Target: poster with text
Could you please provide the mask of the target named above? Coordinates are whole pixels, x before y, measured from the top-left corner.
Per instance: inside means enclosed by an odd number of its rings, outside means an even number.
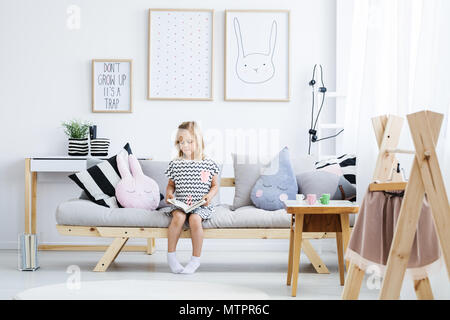
[[[112,60],[94,59],[92,62],[92,112],[132,112],[132,60]]]

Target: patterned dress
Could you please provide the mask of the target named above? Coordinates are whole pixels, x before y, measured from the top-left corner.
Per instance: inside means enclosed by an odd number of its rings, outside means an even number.
[[[196,160],[176,159],[169,162],[168,168],[165,170],[165,175],[175,182],[175,198],[189,205],[201,200],[210,190],[213,176],[219,174],[220,168],[212,159]],[[192,213],[197,214],[204,220],[211,218],[215,211],[214,206],[211,205],[207,206],[201,206],[188,213],[188,215]],[[178,208],[171,204],[169,205],[171,206],[162,208],[159,210],[170,216],[172,215],[172,211],[178,209]]]

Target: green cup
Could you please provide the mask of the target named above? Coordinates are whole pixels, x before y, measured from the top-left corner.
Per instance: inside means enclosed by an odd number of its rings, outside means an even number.
[[[321,204],[328,205],[330,200],[330,194],[325,193],[324,195],[323,193],[319,200]]]

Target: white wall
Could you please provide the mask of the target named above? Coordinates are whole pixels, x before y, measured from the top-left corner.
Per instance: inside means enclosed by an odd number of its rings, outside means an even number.
[[[108,137],[112,140],[111,151],[115,152],[128,141],[137,155],[150,155],[159,160],[169,160],[172,150],[172,135],[179,122],[194,119],[199,122],[205,133],[224,132],[228,129],[279,129],[279,146],[288,145],[295,154],[307,154],[307,132],[310,119],[310,91],[308,84],[314,63],[323,63],[328,88],[333,91],[335,83],[335,0],[227,1],[223,0],[205,1],[196,0],[182,1],[117,1],[1,0],[0,5],[0,109],[3,150],[0,157],[0,248],[16,248],[17,233],[24,231],[24,158],[30,156],[67,154],[67,141],[59,123],[74,118],[89,120],[97,124],[99,137]],[[291,9],[291,101],[286,103],[263,102],[259,103],[225,102],[223,88],[224,74],[224,9]],[[147,8],[173,8],[211,8],[215,9],[214,76],[214,101],[147,101]],[[92,58],[133,58],[133,93],[134,111],[130,114],[91,114],[91,74],[90,63]],[[97,243],[96,239],[62,237],[56,233],[54,214],[57,203],[79,195],[78,187],[68,181],[66,174],[41,174],[38,183],[38,231],[42,233],[42,241],[46,243]],[[67,9],[71,4],[81,7],[81,29],[71,31],[66,27]],[[204,249],[216,243],[225,246],[234,241],[224,240],[207,240]],[[267,247],[267,242],[254,242],[259,245]],[[161,240],[157,245],[166,245],[166,240]],[[181,245],[190,245],[186,240]],[[231,159],[225,158],[225,165]],[[227,175],[232,175],[228,167]]]

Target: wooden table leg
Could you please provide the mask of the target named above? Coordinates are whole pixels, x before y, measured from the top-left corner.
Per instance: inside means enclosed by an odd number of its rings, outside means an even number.
[[[293,227],[294,221],[294,216],[292,213],[291,218],[290,232],[289,243],[289,250],[288,263],[287,282],[286,282],[288,286],[291,284],[292,274],[292,264],[293,252],[294,232],[294,225]]]
[[[351,263],[349,269],[342,296],[342,300],[357,300],[359,296],[360,290],[364,276],[365,272],[355,265],[356,264]]]
[[[146,253],[150,255],[154,253],[156,248],[155,243],[155,238],[148,238],[147,240],[147,244]]]
[[[297,284],[299,269],[300,257],[302,237],[304,214],[296,214],[295,221],[294,237],[293,260],[292,270],[293,272],[292,295],[294,297],[296,296],[297,288]]]
[[[349,215],[350,214],[340,214],[340,218],[342,234],[343,249],[343,253],[344,255],[347,249],[350,237]],[[348,266],[349,268],[348,262],[349,261],[345,261],[346,270],[348,271]]]
[[[338,261],[340,278],[340,282],[341,286],[344,285],[344,262],[343,247],[342,232],[336,232],[336,241],[337,249]]]
[[[25,177],[25,222],[24,220],[25,226],[25,233],[30,233],[30,197],[31,177],[31,173],[30,169],[31,159],[27,158],[25,160],[25,173],[24,171]]]

